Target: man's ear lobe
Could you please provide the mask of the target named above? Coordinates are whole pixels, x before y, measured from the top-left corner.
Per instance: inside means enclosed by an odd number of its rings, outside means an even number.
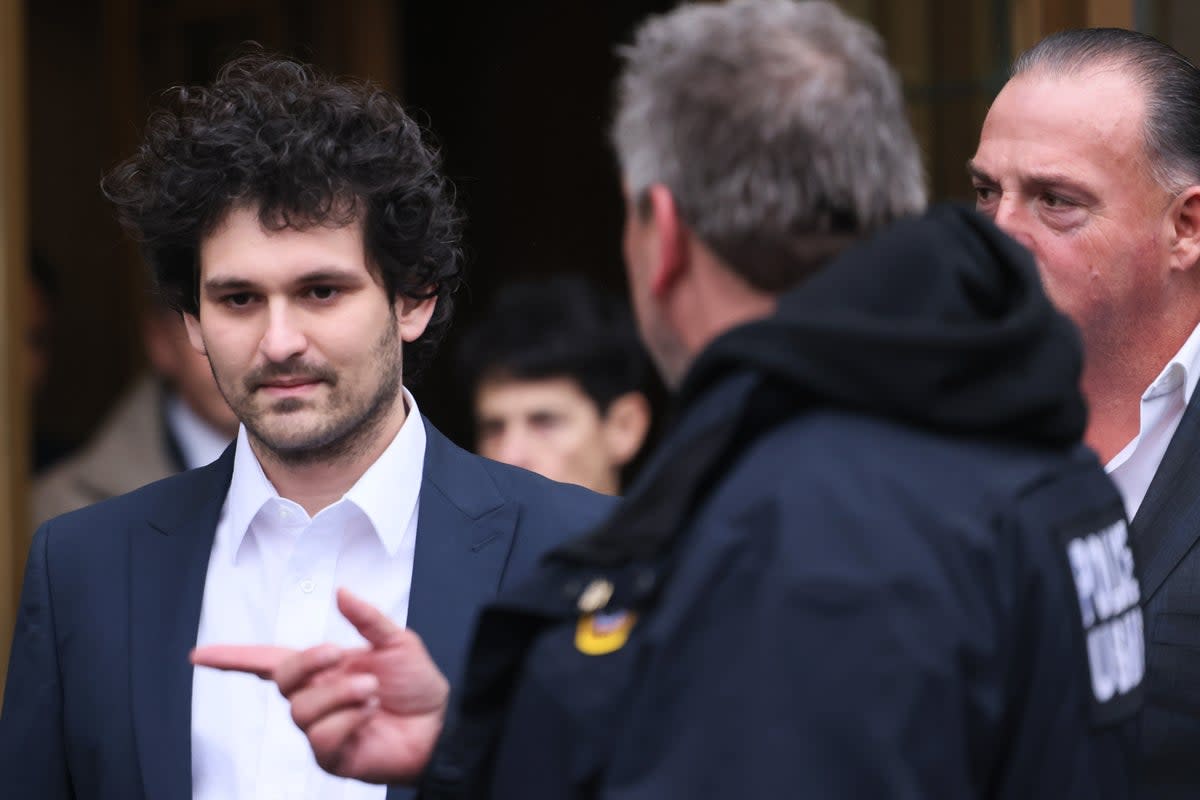
[[[394,304],[394,309],[402,341],[411,343],[415,341],[423,334],[429,323],[436,307],[437,299],[436,290],[431,288],[429,297],[414,298],[398,292]]]
[[[619,396],[613,400],[604,416],[604,440],[610,461],[618,467],[623,467],[635,457],[643,445],[650,426],[651,412],[649,401],[641,391],[631,391]]]
[[[650,283],[651,292],[657,297],[661,297],[672,288],[685,273],[689,263],[688,229],[679,216],[674,197],[665,185],[653,184],[646,190],[650,208],[651,220],[657,235],[658,256]]]
[[[197,315],[185,312],[182,315],[189,341],[193,348],[202,355],[207,356],[207,352],[200,327],[200,323]]]
[[[1177,196],[1171,205],[1172,243],[1172,268],[1179,270],[1192,270],[1200,261],[1200,185],[1189,187]]]

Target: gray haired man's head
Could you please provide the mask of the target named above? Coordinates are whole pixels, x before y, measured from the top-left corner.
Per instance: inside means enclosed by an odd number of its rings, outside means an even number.
[[[662,184],[671,191],[682,219],[727,265],[760,291],[777,292],[792,286],[849,243],[902,216],[921,212],[926,200],[920,156],[906,117],[898,78],[884,58],[879,36],[829,3],[782,0],[743,0],[726,4],[690,5],[646,22],[620,54],[624,60],[612,136],[629,196],[639,203],[650,185]]]
[[[1200,71],[1188,59],[1168,45],[1146,34],[1119,28],[1094,28],[1064,31],[1049,36],[1021,55],[1013,65],[1011,78],[1033,75],[1044,77],[1085,77],[1089,73],[1111,69],[1120,72],[1140,86],[1145,98],[1145,138],[1146,154],[1156,179],[1163,188],[1173,194],[1200,183]]]

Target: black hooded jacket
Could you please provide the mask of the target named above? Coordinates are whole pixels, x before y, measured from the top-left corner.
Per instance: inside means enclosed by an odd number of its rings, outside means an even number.
[[[1119,498],[1090,452],[1080,445],[1086,414],[1077,386],[1082,358],[1074,329],[1047,302],[1028,254],[970,210],[943,206],[854,247],[781,299],[775,316],[727,332],[696,359],[679,394],[676,424],[624,502],[601,529],[550,554],[536,578],[483,613],[455,712],[425,778],[426,797],[619,798],[784,797],[847,798],[1129,798],[1143,662],[1137,583]]]

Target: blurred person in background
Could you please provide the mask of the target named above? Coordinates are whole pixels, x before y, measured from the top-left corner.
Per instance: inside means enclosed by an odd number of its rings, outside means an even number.
[[[477,453],[486,457],[531,470],[557,481],[578,484],[605,494],[617,494],[622,484],[622,470],[639,454],[651,426],[651,406],[647,394],[650,364],[638,338],[627,304],[578,277],[559,277],[515,284],[502,288],[482,319],[467,332],[459,351],[459,374],[473,401]]]
[[[207,357],[192,348],[180,313],[153,300],[142,321],[143,340],[150,368],[118,401],[83,448],[52,467],[35,481],[31,503],[35,526],[59,515],[116,496],[186,469],[201,467],[217,459],[237,434],[238,419],[221,394],[213,377]]]

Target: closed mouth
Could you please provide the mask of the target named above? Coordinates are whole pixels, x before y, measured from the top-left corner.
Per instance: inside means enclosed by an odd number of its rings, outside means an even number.
[[[289,378],[277,379],[261,383],[259,388],[292,388],[312,384],[319,383],[321,379],[314,377],[295,377]]]

